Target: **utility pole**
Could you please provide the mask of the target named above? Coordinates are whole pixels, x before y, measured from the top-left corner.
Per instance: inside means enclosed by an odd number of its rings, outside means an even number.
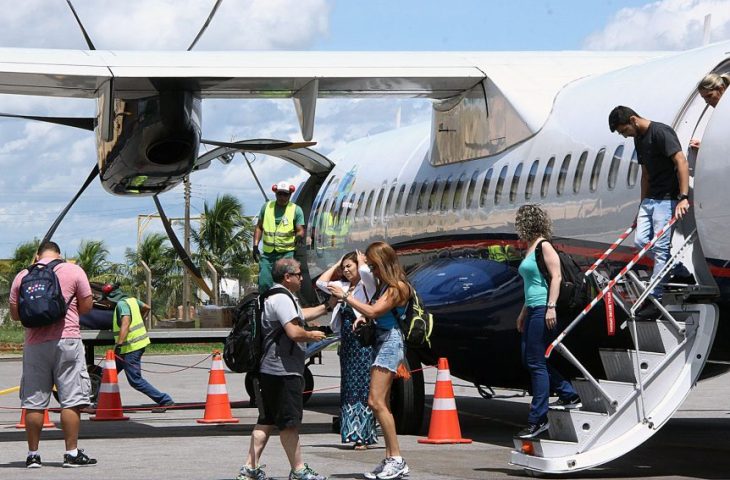
[[[184,177],[184,198],[185,202],[184,221],[184,248],[186,253],[190,254],[190,200],[191,188],[189,176]],[[183,321],[189,321],[190,289],[190,278],[187,269],[183,269],[183,294],[182,301],[183,309],[182,317]]]

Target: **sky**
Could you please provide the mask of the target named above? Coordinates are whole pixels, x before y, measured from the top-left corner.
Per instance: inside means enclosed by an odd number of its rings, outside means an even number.
[[[705,14],[712,14],[711,42],[730,39],[730,0],[663,0],[650,2],[634,0],[513,0],[509,1],[477,0],[225,0],[195,50],[447,51],[682,50],[701,45]],[[0,118],[0,258],[9,258],[19,243],[41,237],[84,180],[96,160],[93,134],[50,124]],[[212,0],[72,0],[97,50],[186,50],[216,1]],[[125,198],[108,195],[97,180],[74,206],[54,237],[67,256],[74,256],[81,240],[104,240],[114,261],[122,261],[125,249],[136,246],[139,216],[156,213],[151,198]],[[401,126],[430,120],[430,104],[424,100],[333,100],[318,100],[315,132],[316,149],[325,155],[350,141],[394,128],[399,109]],[[203,138],[228,141],[255,138],[302,139],[291,100],[207,100],[203,102]],[[66,3],[58,0],[0,0],[3,24],[0,34],[0,47],[86,49],[86,44]],[[202,211],[205,200],[212,204],[218,194],[234,194],[244,205],[245,214],[255,215],[264,201],[240,155],[229,165],[217,164],[192,176],[192,216]],[[94,116],[94,101],[0,95],[0,112],[60,116]],[[298,183],[307,177],[279,159],[260,156],[252,163],[265,186],[283,179]],[[183,214],[182,187],[159,196],[168,216],[177,217]],[[162,230],[156,220],[143,233]]]

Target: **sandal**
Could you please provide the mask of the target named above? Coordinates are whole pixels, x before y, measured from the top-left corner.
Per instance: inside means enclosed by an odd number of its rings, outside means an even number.
[[[357,443],[353,446],[353,450],[366,450],[368,449],[367,445],[361,443]]]

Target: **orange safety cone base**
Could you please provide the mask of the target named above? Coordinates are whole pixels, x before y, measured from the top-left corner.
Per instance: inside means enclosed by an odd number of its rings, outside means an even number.
[[[199,419],[195,420],[199,423],[204,424],[214,424],[235,423],[239,423],[239,419],[235,418],[232,418],[228,419]]]
[[[458,438],[460,439],[430,439],[427,438],[423,439],[418,439],[418,443],[425,444],[468,444],[472,443],[472,439]]]

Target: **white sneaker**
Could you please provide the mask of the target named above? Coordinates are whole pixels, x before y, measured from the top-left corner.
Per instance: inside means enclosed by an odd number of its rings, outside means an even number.
[[[365,473],[364,477],[369,480],[375,480],[379,477],[376,476],[381,473],[383,470],[388,460],[389,459],[385,458],[381,462],[373,471]]]
[[[389,480],[401,478],[409,474],[409,468],[406,463],[404,459],[398,461],[391,457],[387,459],[383,468],[381,472],[377,474],[376,478],[379,480]]]

